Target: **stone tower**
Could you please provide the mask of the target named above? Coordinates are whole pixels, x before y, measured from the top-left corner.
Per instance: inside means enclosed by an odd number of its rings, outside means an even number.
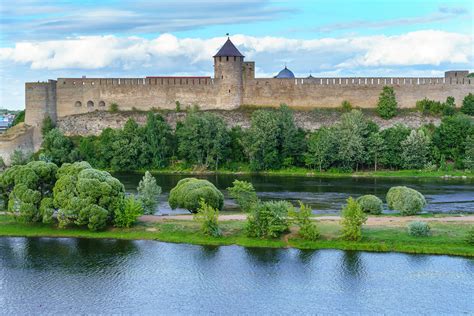
[[[218,92],[217,99],[217,104],[223,108],[228,108],[230,109],[237,108],[242,104],[243,84],[243,63],[244,57],[235,46],[228,37],[226,42],[214,57],[214,77]]]

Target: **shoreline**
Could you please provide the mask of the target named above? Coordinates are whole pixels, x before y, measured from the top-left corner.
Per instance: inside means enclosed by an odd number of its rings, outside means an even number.
[[[244,222],[240,220],[223,220],[218,222],[223,232],[223,236],[217,238],[204,235],[199,231],[199,226],[196,222],[186,219],[164,219],[159,222],[147,222],[141,221],[134,227],[127,229],[109,228],[104,231],[92,232],[82,228],[72,227],[64,229],[59,229],[51,225],[43,224],[24,224],[16,222],[6,216],[0,216],[0,237],[30,237],[63,238],[113,239],[132,240],[152,240],[163,242],[216,246],[224,246],[235,245],[244,247],[267,248],[293,248],[305,250],[331,249],[376,252],[393,252],[414,254],[445,255],[468,257],[474,257],[474,247],[464,242],[464,235],[472,224],[472,219],[467,222],[459,221],[430,221],[434,235],[427,237],[413,237],[408,235],[402,222],[379,224],[367,225],[363,227],[363,240],[355,242],[338,239],[339,229],[338,224],[330,220],[316,221],[323,238],[316,241],[307,241],[299,238],[295,229],[277,239],[262,239],[247,237],[244,233]]]

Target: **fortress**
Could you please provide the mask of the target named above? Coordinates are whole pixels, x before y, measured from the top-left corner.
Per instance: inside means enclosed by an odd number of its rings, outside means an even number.
[[[197,105],[204,110],[233,110],[243,105],[262,106],[279,106],[282,102],[297,109],[330,108],[338,108],[343,100],[349,101],[353,106],[363,108],[375,108],[383,86],[393,86],[400,108],[413,108],[418,100],[425,98],[441,101],[452,95],[458,103],[470,92],[474,92],[474,78],[468,77],[470,71],[447,71],[444,77],[417,78],[411,77],[354,77],[316,78],[311,76],[304,78],[296,78],[290,70],[285,67],[275,78],[255,78],[255,63],[251,61],[244,61],[244,57],[229,38],[214,57],[214,77],[168,77],[152,76],[141,78],[60,78],[46,82],[25,83],[25,105],[26,111],[25,124],[34,129],[32,142],[36,151],[41,143],[40,127],[44,118],[49,115],[54,121],[70,116],[90,112],[108,110],[113,103],[117,104],[120,110],[136,110],[165,109],[174,110],[178,101],[183,107]],[[0,148],[0,154],[4,151]]]

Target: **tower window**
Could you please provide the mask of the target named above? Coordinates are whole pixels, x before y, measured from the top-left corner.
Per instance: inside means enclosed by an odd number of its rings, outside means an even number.
[[[99,104],[100,107],[105,107],[105,102],[104,101],[100,101]]]
[[[83,104],[79,101],[76,101],[75,103],[75,107],[81,107],[82,105]]]
[[[229,61],[229,57],[227,55],[226,60],[227,61]]]
[[[87,107],[93,107],[94,106],[94,102],[90,100],[87,102]]]
[[[229,95],[231,91],[229,88],[228,92],[229,90]]]

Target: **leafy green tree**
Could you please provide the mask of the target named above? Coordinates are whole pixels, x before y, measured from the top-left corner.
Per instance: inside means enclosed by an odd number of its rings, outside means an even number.
[[[33,160],[33,153],[25,151],[20,149],[15,149],[10,156],[10,164],[11,166],[20,165],[24,165]]]
[[[463,100],[463,104],[461,107],[461,112],[465,114],[473,116],[474,114],[474,95],[473,93],[469,93],[468,96],[467,94]]]
[[[122,228],[128,228],[132,226],[137,220],[139,216],[143,215],[143,204],[132,195],[131,196],[124,198],[120,206],[114,209],[114,226]]]
[[[335,142],[334,133],[334,129],[323,127],[313,133],[309,136],[307,152],[305,156],[307,166],[317,167],[320,172],[324,169],[328,169],[334,160],[334,146]]]
[[[124,195],[124,187],[122,183],[107,172],[94,169],[86,162],[76,162],[72,164],[65,163],[57,171],[57,180],[53,190],[54,206],[58,211],[57,215],[60,228],[73,223],[80,226],[86,225],[92,231],[102,229],[108,224],[113,222],[115,212],[121,205]]]
[[[51,161],[58,165],[60,165],[67,162],[71,162],[71,154],[74,148],[73,142],[67,137],[57,128],[52,128],[44,137],[42,145],[43,153],[51,159]]]
[[[448,96],[445,103],[443,103],[442,115],[447,116],[454,115],[456,111],[455,108],[455,98],[451,96]]]
[[[362,237],[362,225],[367,221],[367,215],[363,211],[360,205],[351,197],[347,201],[347,205],[343,208],[342,213],[341,223],[342,227],[342,238],[348,240],[359,241]]]
[[[377,132],[370,134],[367,140],[367,152],[369,156],[369,157],[368,161],[374,165],[374,171],[377,171],[378,164],[386,149],[385,143],[381,133]]]
[[[228,188],[231,197],[236,200],[241,210],[245,212],[249,212],[253,205],[259,201],[255,190],[252,183],[246,181],[234,180],[233,182],[233,186]]]
[[[427,204],[425,197],[419,192],[413,189],[403,186],[397,186],[389,189],[386,198],[387,204],[389,209],[401,211],[399,212],[403,215],[413,215],[421,211]]]
[[[20,111],[18,114],[17,114],[12,122],[12,126],[18,125],[20,123],[24,122],[25,118],[25,110]]]
[[[412,130],[409,136],[401,143],[402,147],[402,156],[403,166],[408,169],[415,169],[424,167],[428,161],[430,150],[430,140],[425,134],[422,130]]]
[[[194,219],[201,224],[201,231],[205,234],[213,237],[217,237],[221,236],[221,232],[218,225],[218,220],[219,210],[205,203],[202,198],[199,203],[199,207],[197,211],[194,215]]]
[[[393,127],[385,129],[380,132],[385,144],[384,149],[380,158],[380,163],[386,167],[391,168],[399,169],[403,166],[402,155],[403,148],[401,144],[410,134],[410,129],[403,125],[398,124]]]
[[[149,162],[149,166],[153,168],[163,168],[168,164],[171,153],[171,142],[172,138],[171,127],[169,126],[161,115],[150,112],[147,117],[147,121],[144,130],[144,141],[146,145],[145,149],[146,151],[146,157]]]
[[[55,128],[55,125],[53,121],[49,115],[43,119],[42,124],[41,132],[43,136],[44,136],[53,129]]]
[[[363,212],[371,214],[378,215],[382,213],[383,207],[383,203],[381,199],[374,195],[364,195],[356,199],[356,201],[361,207],[363,211]]]
[[[143,128],[138,125],[133,119],[129,119],[124,126],[123,130],[119,131],[111,144],[112,156],[110,161],[110,165],[113,170],[136,170],[148,165],[145,153],[147,144],[144,142],[143,135]]]
[[[300,207],[299,211],[297,211],[293,208],[290,208],[289,215],[293,222],[295,222],[299,227],[298,235],[305,240],[309,240],[314,241],[320,238],[320,234],[318,228],[315,223],[311,219],[312,213],[312,209],[308,206],[299,201]]]
[[[109,167],[108,161],[102,161],[100,153],[100,141],[98,137],[94,136],[86,136],[80,138],[78,147],[77,148],[81,160],[87,161],[93,166],[98,167],[105,168]]]
[[[186,178],[179,181],[175,187],[170,192],[168,201],[172,209],[180,208],[184,208],[192,213],[196,213],[200,205],[199,204],[201,200],[210,206],[219,210],[223,209],[224,201],[224,196],[212,183],[206,180],[193,178]]]
[[[289,229],[289,223],[287,217],[288,213],[292,206],[288,201],[266,201],[255,204],[247,218],[246,228],[248,236],[252,237],[267,238],[274,238],[278,237]]]
[[[397,115],[397,103],[395,93],[393,87],[388,86],[384,86],[382,91],[379,97],[379,100],[377,105],[377,109],[378,113],[381,117],[385,119],[389,119]]]
[[[465,156],[464,165],[469,169],[474,171],[474,135],[469,135],[466,140],[465,149]]]
[[[161,187],[157,185],[156,180],[149,171],[146,171],[144,176],[140,182],[137,189],[138,193],[138,199],[143,205],[145,215],[146,214],[154,214],[156,207],[158,204],[158,198],[162,191]]]
[[[235,126],[230,129],[229,133],[230,141],[230,145],[229,143],[230,149],[229,156],[232,160],[234,162],[244,162],[248,159],[246,159],[244,144],[244,136],[245,134],[241,126]]]
[[[294,121],[293,111],[286,104],[281,104],[279,111],[279,115],[280,129],[279,133],[281,150],[280,150],[281,160],[285,167],[290,167],[295,164],[298,164],[303,161],[303,154],[306,150],[305,133],[302,129],[298,129]]]

